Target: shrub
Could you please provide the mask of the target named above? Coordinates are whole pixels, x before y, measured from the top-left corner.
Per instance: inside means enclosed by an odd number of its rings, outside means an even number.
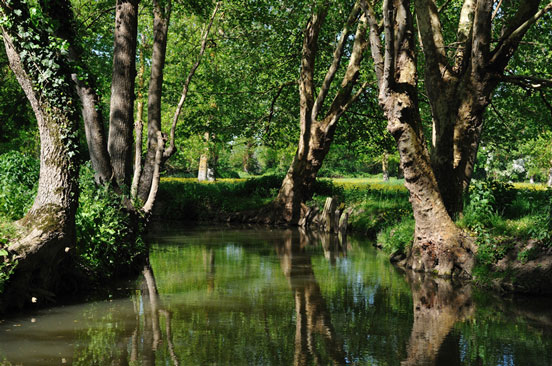
[[[127,273],[131,268],[137,257],[141,256],[146,250],[145,245],[137,232],[138,224],[124,208],[120,197],[107,186],[96,186],[93,179],[93,172],[89,165],[85,165],[81,168],[80,179],[80,185],[81,191],[76,218],[77,244],[77,252],[79,263],[99,277],[109,278],[121,273]]]
[[[32,157],[14,151],[0,155],[0,186],[3,188],[0,191],[0,215],[6,216],[8,219],[15,220],[23,217],[32,204],[37,190],[39,175],[39,161]]]

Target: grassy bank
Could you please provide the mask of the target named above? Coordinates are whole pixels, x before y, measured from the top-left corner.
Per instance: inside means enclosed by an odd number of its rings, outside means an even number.
[[[350,227],[353,231],[374,237],[378,236],[379,243],[390,253],[403,248],[409,242],[413,234],[414,225],[407,193],[402,181],[394,179],[384,183],[380,178],[343,178],[341,179],[321,179],[316,184],[313,199],[307,204],[322,207],[327,196],[334,196],[350,210]],[[259,208],[276,198],[283,176],[263,176],[263,177],[247,179],[224,179],[209,183],[198,183],[196,179],[180,178],[162,178],[155,215],[162,218],[189,221],[215,221],[220,217],[224,217],[229,213]]]
[[[551,222],[552,192],[542,185],[514,184],[494,182],[474,181],[465,203],[464,216],[457,220],[458,225],[476,237],[479,249],[477,274],[481,281],[487,281],[494,277],[509,276],[508,268],[501,270],[499,264],[514,252],[514,261],[519,264],[530,261],[552,247],[552,226]],[[352,231],[376,238],[378,245],[389,254],[402,252],[412,243],[414,223],[407,192],[401,180],[393,179],[385,183],[379,178],[343,178],[334,180],[324,179],[318,180],[312,201],[307,204],[322,207],[327,196],[334,196],[350,210],[350,227]],[[276,196],[282,178],[274,175],[244,180],[222,180],[212,183],[198,183],[195,179],[167,178],[162,179],[159,195],[159,205],[155,213],[164,219],[215,221],[228,213],[258,208],[271,201]]]

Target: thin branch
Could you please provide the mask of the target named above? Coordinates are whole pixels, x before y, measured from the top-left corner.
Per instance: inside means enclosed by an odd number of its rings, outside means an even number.
[[[547,79],[530,76],[508,75],[502,75],[500,78],[502,81],[517,85],[525,89],[530,89],[539,90],[547,88],[552,88],[552,79]]]
[[[112,7],[105,9],[98,14],[98,16],[92,20],[89,24],[84,26],[84,30],[89,30],[93,24],[97,22],[99,20],[106,14],[112,12],[116,10],[116,7]],[[86,21],[82,22],[85,23]],[[87,19],[88,20],[91,18]]]
[[[358,16],[359,10],[360,12],[359,0],[357,0],[350,13],[341,32],[339,40],[334,50],[332,63],[327,72],[313,107],[311,118],[315,120],[320,110],[329,91],[331,83],[333,81],[341,60],[348,36],[351,28]]]
[[[494,11],[491,17],[491,22],[495,18],[500,8],[503,1],[504,0],[499,0],[499,2]]]
[[[448,0],[438,8],[438,12],[439,14],[449,5],[452,0]]]
[[[343,106],[340,114],[342,114],[346,112],[351,106],[360,96],[363,93],[370,83],[371,82],[365,81],[367,82],[364,82],[356,93],[351,97],[347,103]]]
[[[216,3],[216,4],[208,24],[202,36],[201,48],[197,60],[190,70],[184,84],[182,93],[174,115],[170,131],[169,140],[169,146],[164,153],[163,156],[167,160],[175,151],[175,131],[181,111],[187,96],[191,80],[201,62],[202,57],[204,54],[209,33],[215,18],[217,12],[221,5],[220,1]]]
[[[497,64],[501,68],[505,67],[512,54],[511,50],[515,49],[528,29],[544,15],[548,12],[552,10],[552,1],[543,8],[537,11],[535,7],[538,6],[539,1],[526,1],[521,6],[513,20],[511,21],[510,25],[499,40],[498,44],[492,53],[491,64]]]
[[[296,81],[290,81],[279,86],[278,90],[271,103],[271,105],[268,116],[267,123],[265,130],[265,134],[268,134],[270,126],[274,113],[275,105],[277,100],[285,87],[288,86],[293,85],[297,83]]]

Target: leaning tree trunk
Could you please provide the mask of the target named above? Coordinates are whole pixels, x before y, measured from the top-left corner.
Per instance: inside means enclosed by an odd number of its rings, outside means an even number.
[[[10,300],[9,304],[0,299],[0,308],[20,306],[34,299],[39,302],[57,286],[60,272],[60,264],[67,252],[75,244],[75,216],[78,198],[78,144],[77,139],[78,117],[76,106],[76,100],[67,61],[56,51],[51,40],[53,36],[47,32],[42,24],[37,25],[31,21],[27,6],[17,0],[10,2],[10,8],[0,5],[1,12],[10,22],[4,23],[3,33],[6,50],[10,65],[31,104],[37,120],[41,143],[40,162],[40,174],[37,194],[33,205],[26,215],[19,223],[26,230],[22,238],[8,245],[8,251],[16,256],[17,262],[16,272],[11,277],[2,296]],[[42,59],[46,53],[50,57],[49,62],[34,63],[30,61],[34,58]],[[26,29],[26,35],[19,34],[18,25]],[[51,74],[51,78],[44,80],[39,77],[47,73]],[[24,49],[28,56],[22,59],[20,55]]]
[[[273,221],[282,221],[292,224],[297,224],[306,210],[305,202],[311,198],[313,193],[313,186],[324,159],[329,151],[339,119],[361,94],[367,84],[363,83],[354,94],[353,89],[357,83],[364,51],[367,47],[366,33],[367,27],[365,14],[360,15],[360,0],[354,5],[346,21],[335,49],[332,62],[328,69],[318,94],[314,95],[314,74],[318,37],[328,9],[324,7],[319,7],[317,12],[313,13],[306,27],[302,50],[301,69],[299,85],[300,99],[300,121],[301,133],[295,157],[283,181],[274,205],[276,209],[272,209]],[[320,113],[341,61],[347,41],[353,39],[352,50],[349,57],[349,62],[339,88],[325,114]],[[358,24],[354,37],[350,37],[350,33],[356,21]]]

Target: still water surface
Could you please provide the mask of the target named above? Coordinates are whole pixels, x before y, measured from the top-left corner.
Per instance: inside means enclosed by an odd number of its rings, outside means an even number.
[[[126,284],[125,296],[115,296],[107,300],[53,308],[17,318],[0,320],[0,364],[25,365],[317,365],[532,365],[552,365],[552,305],[549,299],[534,298],[505,301],[465,286],[454,286],[446,282],[400,272],[366,241],[349,237],[347,241],[291,230],[243,229],[212,227],[195,228],[160,228],[152,237],[151,264],[137,280]]]

